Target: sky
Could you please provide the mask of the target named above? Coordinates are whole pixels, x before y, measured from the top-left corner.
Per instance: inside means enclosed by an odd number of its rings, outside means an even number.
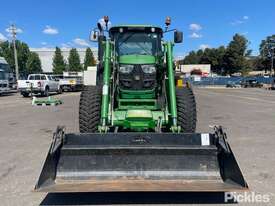
[[[137,0],[139,1],[109,0],[92,1],[84,0],[46,0],[42,1],[32,0],[16,0],[10,1],[4,0],[0,0],[0,40],[11,39],[7,29],[12,22],[18,27],[18,39],[26,42],[29,46],[34,48],[47,47],[78,47],[97,46],[88,40],[90,30],[95,27],[98,20],[105,15],[109,16],[112,25],[121,24],[149,24],[158,25],[164,28],[165,17],[169,15],[172,19],[171,27],[183,31],[184,35],[184,43],[175,45],[175,55],[179,57],[186,55],[192,50],[203,49],[209,47],[216,47],[228,44],[235,33],[244,34],[249,41],[249,48],[253,50],[254,55],[258,54],[259,46],[260,42],[269,35],[275,34],[275,4],[274,0],[177,0],[163,1]],[[172,34],[167,34],[165,38],[172,39]]]

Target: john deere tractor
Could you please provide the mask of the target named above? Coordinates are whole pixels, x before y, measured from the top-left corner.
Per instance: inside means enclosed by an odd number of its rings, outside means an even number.
[[[165,31],[159,27],[151,25],[120,25],[109,28],[108,18],[104,16],[103,23],[98,23],[98,28],[91,33],[91,39],[98,41],[98,52],[97,85],[88,87],[81,93],[79,111],[79,134],[65,134],[63,127],[58,127],[41,174],[35,189],[37,191],[64,192],[99,192],[122,191],[221,191],[244,190],[248,188],[221,127],[216,126],[213,133],[195,133],[196,125],[196,105],[193,90],[189,87],[175,88],[173,49],[175,43],[181,43],[183,38],[182,32],[175,30],[169,30],[170,18],[167,18]],[[174,32],[174,41],[165,41],[163,37],[168,32]]]
[[[173,53],[173,44],[182,42],[182,33],[176,30],[174,34],[174,42],[163,42],[164,31],[159,27],[148,25],[122,25],[113,27],[109,31],[109,40],[99,42],[99,48],[104,48],[104,52],[99,51],[98,86],[89,88],[82,93],[80,100],[79,120],[80,126],[80,132],[84,133],[99,132],[170,132],[177,133],[182,131],[187,132],[195,132],[196,124],[196,108],[195,99],[191,88],[185,88],[175,89]]]

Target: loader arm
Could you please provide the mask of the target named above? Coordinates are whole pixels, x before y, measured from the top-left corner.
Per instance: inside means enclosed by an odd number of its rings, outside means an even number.
[[[171,131],[174,132],[180,132],[181,128],[177,126],[177,107],[176,102],[175,79],[174,75],[173,56],[173,46],[172,42],[168,42],[164,44],[164,45],[166,52],[167,71],[168,75],[168,87],[169,91],[167,92],[169,97],[169,105],[171,118],[172,122]]]
[[[99,125],[99,131],[102,132],[107,132],[109,128],[108,129],[109,118],[108,120],[109,114],[110,94],[110,88],[109,88],[111,84],[110,85],[111,73],[111,48],[112,46],[110,40],[106,40],[104,43],[104,62],[103,81],[102,93],[101,112],[101,125]]]

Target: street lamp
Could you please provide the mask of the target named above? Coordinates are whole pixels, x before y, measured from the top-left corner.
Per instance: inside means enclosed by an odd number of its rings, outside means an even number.
[[[275,47],[272,47],[271,50],[271,77],[274,69],[274,49]]]

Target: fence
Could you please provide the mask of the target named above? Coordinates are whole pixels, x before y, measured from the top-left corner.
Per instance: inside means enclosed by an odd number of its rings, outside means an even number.
[[[261,83],[266,84],[271,84],[275,79],[274,77],[265,77],[262,76],[258,77],[201,77],[199,80],[193,77],[189,77],[184,80],[191,82],[192,85],[197,86],[208,86],[215,85],[213,86],[225,85],[229,83],[233,83],[240,84],[241,81],[249,80],[250,79],[254,79]]]

